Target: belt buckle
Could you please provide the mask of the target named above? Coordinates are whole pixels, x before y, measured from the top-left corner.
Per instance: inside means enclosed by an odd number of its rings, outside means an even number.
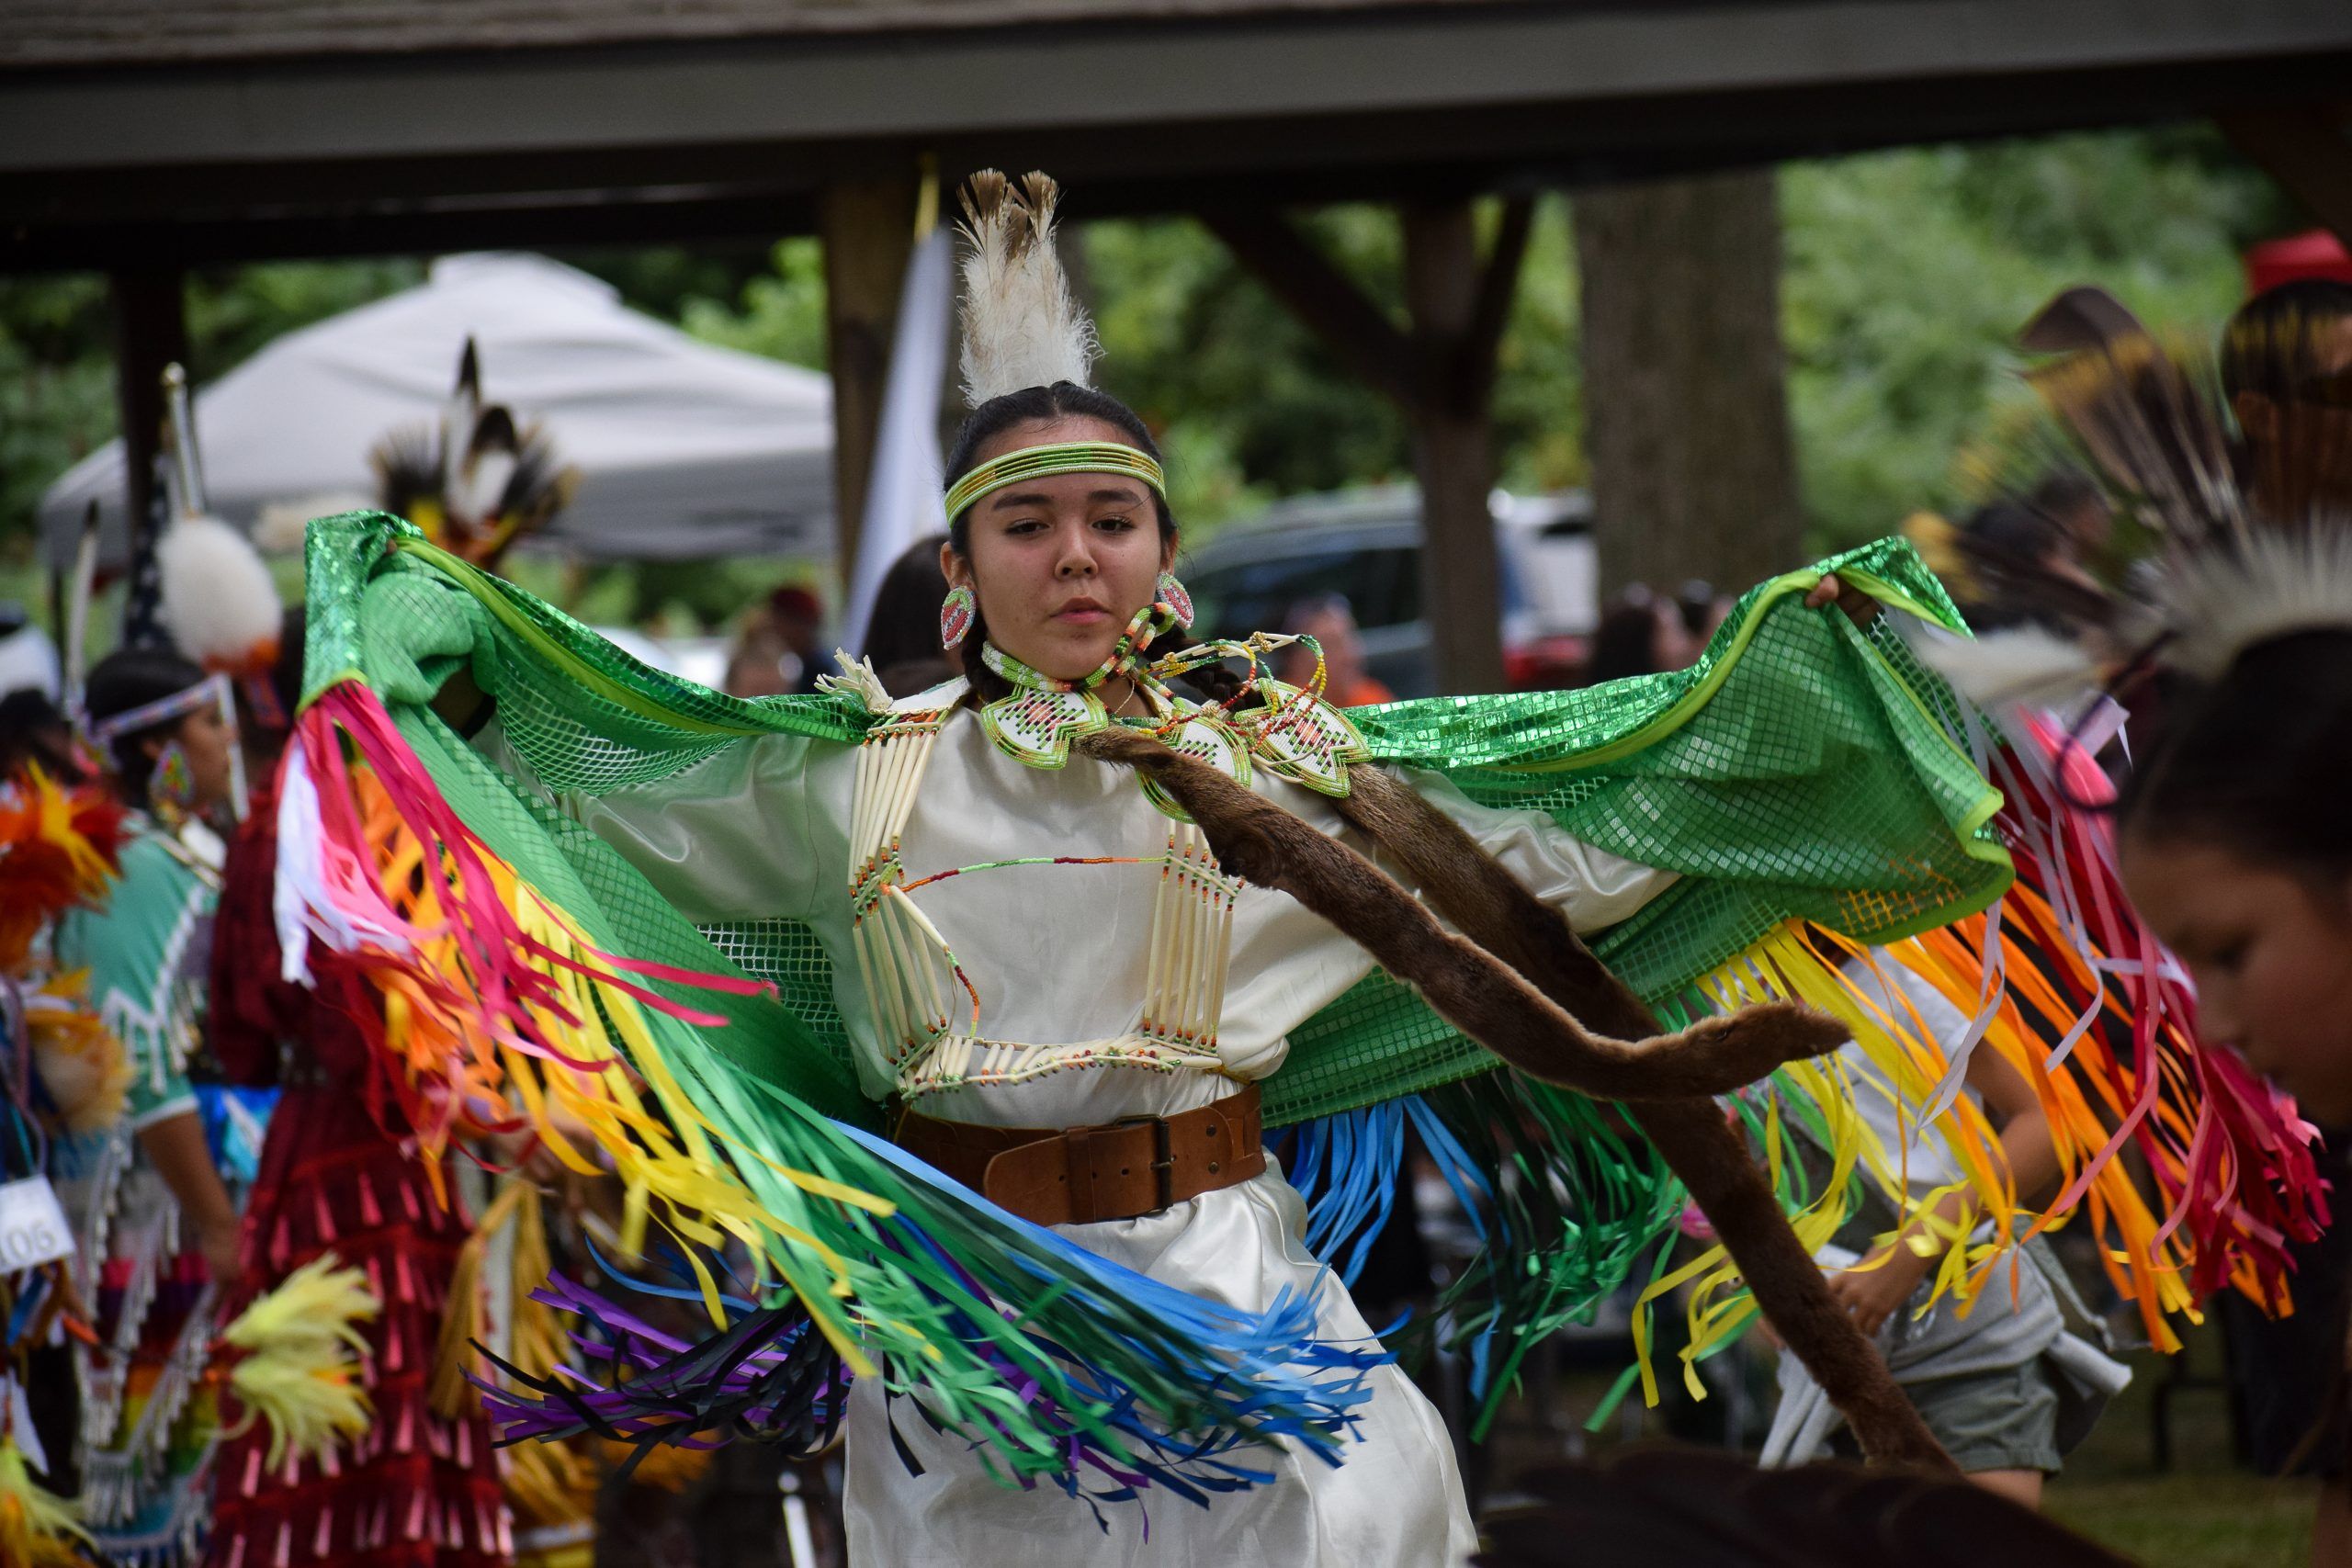
[[[1172,1137],[1168,1119],[1162,1116],[1139,1115],[1117,1119],[1112,1126],[1125,1126],[1148,1123],[1153,1128],[1153,1157],[1148,1167],[1154,1173],[1154,1212],[1170,1207],[1176,1201],[1173,1189]]]

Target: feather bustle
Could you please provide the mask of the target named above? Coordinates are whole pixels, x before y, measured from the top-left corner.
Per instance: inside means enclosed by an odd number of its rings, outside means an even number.
[[[2102,586],[2075,568],[1963,539],[1972,573],[2007,604],[2070,631],[2082,645],[2070,661],[2049,636],[1968,651],[1932,650],[1930,660],[1979,699],[2007,685],[2007,701],[2031,701],[2080,671],[2112,683],[2156,663],[2204,682],[2220,681],[2246,649],[2298,632],[2352,629],[2352,448],[2335,422],[2288,417],[2278,411],[2303,395],[2268,383],[2328,378],[2333,323],[2327,317],[2233,321],[2221,365],[2208,353],[2166,343],[2097,290],[2073,290],[2047,308],[2029,329],[2029,346],[2064,353],[2026,377],[2051,416],[2028,460],[2090,469],[2116,505],[2157,547],[2134,569]],[[2269,416],[2249,424],[2250,409],[2268,403]]]

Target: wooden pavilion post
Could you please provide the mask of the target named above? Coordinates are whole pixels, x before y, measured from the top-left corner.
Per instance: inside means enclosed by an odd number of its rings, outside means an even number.
[[[1473,206],[1467,202],[1407,208],[1404,213],[1405,280],[1419,389],[1412,418],[1416,469],[1424,499],[1423,603],[1444,685],[1456,693],[1503,690],[1500,569],[1490,498],[1495,474],[1490,396],[1497,353],[1526,242],[1531,206],[1522,200],[1508,208],[1493,265],[1480,265]]]
[[[1497,356],[1532,228],[1532,198],[1507,200],[1498,231],[1483,262],[1478,254],[1475,206],[1468,201],[1417,205],[1403,209],[1408,327],[1401,330],[1289,221],[1271,213],[1211,213],[1202,219],[1251,272],[1357,376],[1399,406],[1409,423],[1423,510],[1422,603],[1431,626],[1440,686],[1455,694],[1502,690],[1499,570],[1489,498],[1494,474],[1490,397]]]
[[[912,245],[918,186],[914,178],[840,179],[821,189],[817,205],[827,293],[828,365],[833,397],[837,572],[845,595],[854,567],[888,370],[895,316]]]

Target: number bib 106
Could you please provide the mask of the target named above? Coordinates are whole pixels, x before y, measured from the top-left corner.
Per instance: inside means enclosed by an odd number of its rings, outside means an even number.
[[[0,1184],[0,1270],[18,1271],[69,1256],[75,1247],[72,1231],[48,1179],[35,1177]]]

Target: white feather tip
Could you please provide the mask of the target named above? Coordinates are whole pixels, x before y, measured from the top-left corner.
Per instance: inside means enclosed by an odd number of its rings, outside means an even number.
[[[1038,172],[1012,183],[996,170],[975,174],[962,192],[967,253],[962,265],[964,288],[960,370],[966,401],[973,408],[1010,392],[1067,380],[1084,387],[1100,351],[1093,324],[1075,300],[1057,252],[1055,217],[1059,193],[1054,181]]]
[[[2232,545],[2186,553],[2171,561],[2161,576],[2157,594],[2165,623],[2177,631],[2162,655],[2167,663],[2206,681],[2219,680],[2245,649],[2304,630],[2352,630],[2352,529],[2336,523],[2296,530],[2267,530],[2243,536]]]

